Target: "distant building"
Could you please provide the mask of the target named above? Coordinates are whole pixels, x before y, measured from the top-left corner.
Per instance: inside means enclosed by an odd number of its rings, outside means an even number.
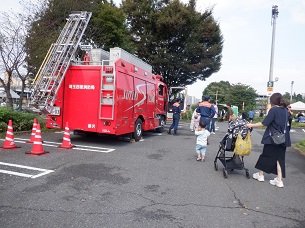
[[[192,105],[194,105],[198,104],[201,100],[197,98],[194,96],[188,96],[187,95],[186,100],[187,109],[190,109]]]
[[[268,96],[264,95],[258,95],[256,99],[256,110],[265,110],[266,108],[266,106],[268,102]]]

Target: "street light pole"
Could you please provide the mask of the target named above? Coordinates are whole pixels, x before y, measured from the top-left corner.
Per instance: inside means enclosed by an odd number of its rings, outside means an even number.
[[[290,101],[292,101],[292,94],[294,81],[291,81],[291,88]]]
[[[268,92],[269,91],[273,92],[273,82],[274,84],[273,75],[273,68],[274,52],[275,36],[276,24],[276,20],[278,16],[278,7],[277,5],[273,5],[272,8],[272,14],[271,25],[273,26],[272,37],[271,51],[270,66],[269,76],[269,80],[267,84],[268,88]],[[268,95],[268,100],[267,109],[268,111],[271,107],[270,101],[270,97]]]

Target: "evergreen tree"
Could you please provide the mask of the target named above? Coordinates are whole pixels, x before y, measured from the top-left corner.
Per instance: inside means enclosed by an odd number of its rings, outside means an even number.
[[[66,22],[66,20],[73,11],[87,11],[92,12],[92,16],[83,37],[83,43],[88,44],[92,44],[97,48],[102,48],[108,51],[110,47],[118,46],[130,51],[134,50],[128,34],[125,23],[126,18],[122,10],[118,8],[114,5],[113,1],[102,0],[48,0],[46,5],[43,7],[38,7],[39,10],[32,9],[35,13],[36,18],[32,24],[27,41],[26,45],[28,57],[27,60],[32,72],[36,73],[40,66],[46,54],[52,43],[56,42],[57,39]]]
[[[184,4],[177,0],[170,1],[164,0],[123,0],[122,6],[128,17],[127,23],[136,46],[136,52],[139,57],[153,66],[155,73],[163,76],[163,81],[170,86],[184,86],[189,85],[198,80],[204,80],[220,69],[221,63],[223,40],[218,23],[214,19],[212,15],[212,10],[207,10],[201,14],[195,10],[195,0],[190,0],[188,4]]]

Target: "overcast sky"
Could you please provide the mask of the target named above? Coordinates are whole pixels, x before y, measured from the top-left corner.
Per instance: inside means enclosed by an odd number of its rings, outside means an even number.
[[[267,94],[267,82],[269,79],[272,33],[271,18],[271,10],[273,5],[277,5],[279,13],[276,23],[273,76],[273,79],[278,78],[279,80],[274,83],[274,92],[279,92],[283,93],[287,92],[300,93],[305,93],[305,4],[305,0],[280,0],[276,1],[266,0],[197,0],[197,10],[201,12],[208,7],[214,6],[213,16],[219,23],[224,39],[222,66],[219,71],[211,76],[205,81],[200,81],[190,86],[188,91],[189,95],[201,98],[202,91],[210,82],[228,81],[232,84],[240,83],[251,86],[260,94]],[[20,9],[19,0],[11,0],[0,6],[0,11],[11,9]],[[114,1],[120,4],[120,0]],[[183,0],[184,4],[189,0]]]

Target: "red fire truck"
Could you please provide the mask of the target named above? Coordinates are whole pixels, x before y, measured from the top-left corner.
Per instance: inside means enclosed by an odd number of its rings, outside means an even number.
[[[76,133],[87,132],[93,132],[102,134],[115,135],[133,134],[133,138],[137,141],[141,138],[143,131],[155,129],[161,133],[164,129],[168,104],[168,88],[161,80],[161,76],[152,74],[152,67],[136,57],[119,48],[111,48],[109,53],[99,49],[91,49],[90,45],[82,45],[92,54],[86,55],[83,62],[75,58],[78,48],[82,46],[80,42],[91,17],[92,13],[85,11],[71,13],[56,42],[52,44],[34,80],[29,105],[40,109],[48,115],[46,124],[48,128],[64,128],[68,122],[68,127]]]
[[[143,131],[155,129],[159,132],[163,132],[165,123],[168,103],[168,88],[161,80],[162,76],[153,74],[151,66],[145,63],[136,57],[119,48],[110,48],[109,59],[103,59],[100,65],[99,61],[84,65],[84,63],[69,66],[59,89],[51,112],[48,116],[47,123],[47,128],[64,128],[66,123],[76,134],[84,132],[94,132],[102,134],[121,135],[129,133],[133,133],[133,137],[137,142],[141,137]]]

